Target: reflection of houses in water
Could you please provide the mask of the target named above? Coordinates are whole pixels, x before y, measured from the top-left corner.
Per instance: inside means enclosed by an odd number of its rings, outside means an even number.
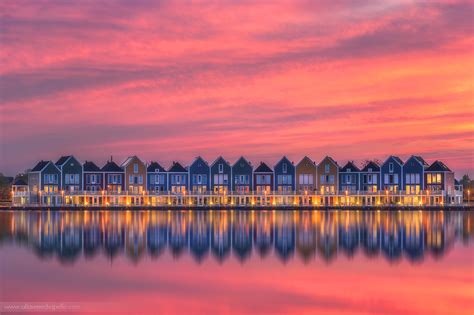
[[[118,254],[123,252],[125,243],[125,223],[122,219],[124,215],[120,213],[112,212],[106,212],[104,220],[105,227],[104,234],[104,244],[107,255],[112,259]]]
[[[275,212],[275,248],[278,255],[283,261],[287,261],[293,254],[295,249],[295,228],[294,213],[289,211],[283,212]]]
[[[196,260],[200,262],[207,255],[209,251],[210,245],[210,230],[209,223],[208,212],[200,211],[192,212],[192,217],[190,221],[190,248],[191,252]]]
[[[421,211],[380,212],[350,211],[212,211],[208,212],[180,211],[79,211],[61,212],[20,211],[1,214],[2,242],[10,242],[15,246],[26,246],[36,253],[41,260],[53,255],[65,263],[73,262],[82,254],[89,257],[97,256],[103,246],[105,254],[111,258],[124,254],[135,262],[145,255],[158,255],[168,247],[175,256],[188,251],[197,261],[201,261],[211,250],[215,259],[222,261],[233,251],[237,259],[243,261],[251,256],[254,243],[259,256],[274,252],[278,258],[286,261],[293,256],[295,248],[306,263],[318,255],[327,262],[336,257],[339,248],[349,255],[357,254],[357,249],[360,245],[366,254],[373,256],[383,254],[390,262],[404,258],[413,261],[422,261],[427,252],[439,258],[460,239],[467,244],[474,234],[472,224],[474,216],[471,212]]]
[[[214,256],[221,262],[230,253],[231,245],[231,224],[230,213],[226,211],[217,211],[212,213],[211,245]]]
[[[403,247],[404,251],[409,259],[413,261],[421,260],[423,259],[425,238],[424,231],[421,218],[422,216],[421,212],[404,212],[402,213],[404,225],[403,232]]]
[[[102,240],[101,221],[102,213],[93,211],[95,212],[84,212],[84,253],[86,257],[90,257],[95,255],[100,248],[102,244]]]
[[[360,240],[359,231],[360,231],[358,223],[358,213],[353,211],[341,211],[339,214],[339,222],[338,226],[339,246],[349,257],[353,256],[355,252],[359,245],[359,238]]]
[[[273,223],[272,212],[268,211],[259,211],[255,213],[254,234],[254,241],[255,245],[260,257],[265,257],[269,252],[270,254],[273,244]]]
[[[319,224],[317,226],[317,247],[320,255],[324,260],[329,261],[335,257],[338,249],[338,245],[337,212],[332,211],[330,212],[317,212],[317,220]]]
[[[146,240],[148,252],[153,256],[158,256],[163,252],[166,247],[167,241],[167,212],[150,212],[148,219],[148,224],[146,230]]]
[[[145,220],[146,218],[143,212],[127,212],[126,219],[127,225],[125,231],[125,246],[128,257],[135,262],[139,260],[143,254],[146,247],[146,237]]]
[[[298,252],[305,262],[309,261],[315,256],[316,250],[316,232],[315,225],[313,221],[316,217],[309,211],[303,211],[298,214],[298,220],[296,224],[296,246]]]
[[[238,258],[242,261],[249,257],[251,253],[252,249],[252,234],[251,212],[247,211],[237,211],[233,213],[233,226],[232,241],[232,245],[234,252]]]
[[[380,216],[380,212],[362,212],[361,215],[361,220],[362,222],[360,227],[361,231],[360,234],[361,242],[363,246],[364,252],[368,257],[372,257],[378,254],[380,249],[381,243],[381,235]]]
[[[82,213],[78,212],[66,212],[61,218],[61,231],[60,246],[58,249],[58,255],[61,261],[69,262],[70,261],[74,261],[79,255],[82,249],[83,243],[83,236],[82,238],[83,228]]]
[[[398,216],[398,213],[390,212],[383,212],[381,221],[382,226],[381,243],[382,251],[387,258],[391,261],[395,261],[401,258],[402,248],[402,233],[403,233]]]
[[[187,243],[188,229],[188,212],[182,211],[176,212],[170,212],[170,218],[169,237],[168,237],[170,249],[175,257],[181,255],[188,245]]]

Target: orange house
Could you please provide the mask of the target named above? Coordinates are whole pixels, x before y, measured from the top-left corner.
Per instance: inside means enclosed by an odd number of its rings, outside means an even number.
[[[327,155],[317,166],[317,173],[319,177],[318,180],[318,189],[321,194],[338,194],[338,177],[339,167],[336,161]]]
[[[124,161],[120,166],[124,169],[125,175],[125,187],[129,193],[134,194],[139,194],[143,193],[146,189],[146,179],[147,169],[145,164],[136,156],[131,156]]]

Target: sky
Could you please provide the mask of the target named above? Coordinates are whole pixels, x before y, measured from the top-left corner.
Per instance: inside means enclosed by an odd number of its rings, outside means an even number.
[[[137,155],[144,161],[156,160],[166,167],[175,159],[189,165],[197,155],[211,162],[221,154],[232,163],[243,154],[255,164],[262,160],[274,165],[284,154],[296,163],[306,155],[318,162],[328,154],[344,165],[347,160],[359,162],[369,159],[385,160],[388,155],[397,155],[406,160],[411,154],[422,155],[428,162],[441,159],[459,176],[465,173],[474,174],[473,29],[474,1],[422,1],[325,0],[321,1],[226,1],[218,2],[124,1],[0,1],[0,172],[11,175],[32,167],[41,159],[56,160],[62,155],[74,154],[82,161],[93,160],[101,167],[111,155],[118,163],[130,155]]]

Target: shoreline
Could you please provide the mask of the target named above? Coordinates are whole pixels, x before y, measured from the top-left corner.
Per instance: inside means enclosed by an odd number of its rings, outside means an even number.
[[[375,206],[302,206],[252,206],[207,206],[182,206],[178,205],[174,206],[112,206],[114,207],[93,206],[6,206],[0,205],[0,211],[105,211],[125,211],[129,210],[138,211],[185,211],[189,210],[194,211],[226,210],[249,211],[307,211],[311,210],[318,211],[378,211],[445,211],[474,211],[474,205],[453,205],[431,206],[385,206],[381,205]]]

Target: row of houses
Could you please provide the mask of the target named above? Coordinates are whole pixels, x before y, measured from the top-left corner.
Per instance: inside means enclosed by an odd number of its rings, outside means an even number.
[[[157,162],[145,163],[136,156],[131,156],[119,165],[111,159],[101,168],[91,161],[81,162],[73,156],[61,156],[57,162],[49,161],[39,161],[28,174],[28,192],[50,194],[65,192],[69,194],[87,192],[105,192],[114,194],[191,194],[195,195],[206,194],[317,194],[325,195],[388,192],[416,195],[423,191],[438,193],[443,192],[447,197],[455,193],[455,181],[454,174],[442,161],[434,161],[430,166],[421,156],[412,156],[404,162],[398,157],[390,156],[380,165],[374,161],[368,161],[363,167],[359,167],[351,160],[341,167],[335,160],[328,156],[318,163],[306,156],[296,165],[286,157],[282,158],[272,167],[261,161],[256,167],[242,156],[232,165],[221,156],[210,164],[199,156],[187,167],[176,161],[167,169]]]

